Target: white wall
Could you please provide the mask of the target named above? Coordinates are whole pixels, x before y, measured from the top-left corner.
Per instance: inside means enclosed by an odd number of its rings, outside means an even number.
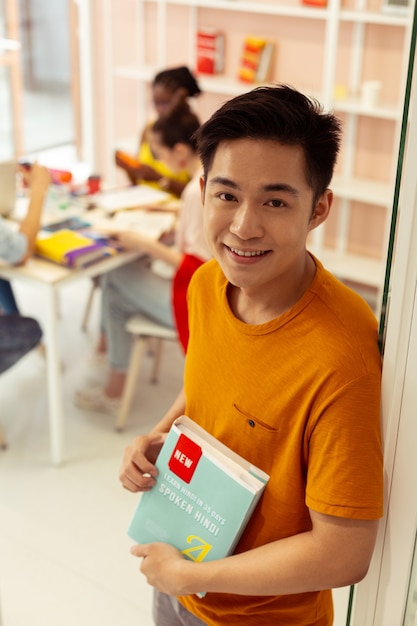
[[[390,298],[388,310],[383,370],[382,399],[385,469],[385,515],[382,521],[372,564],[367,577],[364,582],[357,586],[352,626],[412,626],[415,618],[416,607],[407,604],[412,562],[415,549],[417,522],[417,418],[417,195],[416,165],[417,161],[417,144],[414,140],[417,132],[417,101],[415,97],[417,78],[417,62],[414,58],[413,91],[407,127],[408,142],[403,167],[396,232],[396,244],[390,284]],[[413,579],[412,588],[417,583]]]

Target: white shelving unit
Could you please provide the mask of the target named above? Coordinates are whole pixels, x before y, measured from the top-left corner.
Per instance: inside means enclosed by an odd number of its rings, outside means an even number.
[[[238,25],[240,20],[251,18],[252,34],[264,35],[258,25],[262,20],[278,26],[284,17],[293,28],[316,29],[312,41],[316,46],[318,37],[323,50],[320,83],[307,89],[297,81],[292,84],[318,98],[326,108],[340,114],[344,128],[343,149],[333,187],[337,200],[336,221],[329,236],[326,225],[314,232],[309,247],[338,277],[380,292],[383,286],[386,248],[388,239],[402,112],[403,95],[407,68],[412,16],[411,6],[408,13],[395,14],[369,8],[367,4],[378,0],[330,0],[324,8],[297,4],[292,0],[254,2],[247,0],[125,0],[121,1],[105,0],[104,11],[106,32],[103,39],[108,42],[106,66],[110,69],[104,98],[107,112],[106,121],[108,137],[107,155],[110,169],[113,150],[120,138],[108,130],[113,128],[115,81],[133,82],[139,102],[137,114],[141,120],[146,119],[147,112],[146,97],[148,84],[156,72],[165,67],[178,64],[176,52],[168,49],[171,29],[181,28],[184,33],[183,52],[180,62],[195,68],[196,33],[199,28],[207,26],[223,27],[223,18],[233,15],[233,23]],[[361,102],[360,91],[370,64],[368,54],[372,49],[377,28],[384,29],[378,39],[385,38],[384,51],[390,48],[391,34],[395,33],[396,47],[393,51],[395,78],[398,84],[394,97],[385,98],[384,91],[375,107]],[[380,209],[384,226],[377,250],[352,245],[351,232],[352,211],[368,211],[371,205]],[[128,63],[116,61],[118,44],[114,42],[114,12],[133,7],[136,35],[135,54],[129,56]],[[365,148],[370,160],[379,157],[377,139],[382,128],[391,135],[388,163],[384,163],[383,172],[374,177],[362,174],[356,164],[358,145],[365,136],[372,143]],[[200,85],[205,93],[229,98],[251,87],[236,80],[236,69],[226,63],[225,74],[220,76],[199,76]],[[299,64],[305,64],[306,83],[309,77],[309,40],[299,50]],[[384,83],[386,69],[382,60],[376,77]],[[287,76],[284,81],[278,68],[273,81],[291,82]],[[226,42],[233,33],[233,24],[226,32]],[[180,22],[176,23],[174,11],[181,11]],[[149,42],[154,41],[153,52],[149,52]],[[279,55],[281,42],[277,34]]]

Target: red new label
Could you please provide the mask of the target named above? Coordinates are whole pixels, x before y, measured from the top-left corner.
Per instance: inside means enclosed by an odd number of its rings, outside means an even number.
[[[202,454],[201,448],[194,442],[182,433],[179,438],[168,463],[169,469],[181,479],[189,484],[191,480]]]

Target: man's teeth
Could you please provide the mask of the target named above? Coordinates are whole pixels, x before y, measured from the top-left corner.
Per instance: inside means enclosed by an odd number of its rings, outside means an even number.
[[[240,250],[230,247],[231,251],[239,256],[248,257],[260,256],[264,254],[266,252],[262,251],[244,251]]]

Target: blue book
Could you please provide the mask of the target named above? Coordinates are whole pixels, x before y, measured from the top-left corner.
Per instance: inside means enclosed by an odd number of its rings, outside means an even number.
[[[156,462],[159,473],[156,484],[151,491],[142,494],[135,513],[128,529],[128,534],[136,543],[148,543],[159,541],[171,544],[181,551],[186,558],[197,562],[219,559],[232,553],[266,486],[269,476],[221,443],[186,416],[180,416],[172,425]]]
[[[57,222],[52,223],[42,226],[42,230],[50,232],[55,232],[64,229],[74,230],[76,231],[89,228],[92,224],[84,220],[77,216],[71,216]]]

